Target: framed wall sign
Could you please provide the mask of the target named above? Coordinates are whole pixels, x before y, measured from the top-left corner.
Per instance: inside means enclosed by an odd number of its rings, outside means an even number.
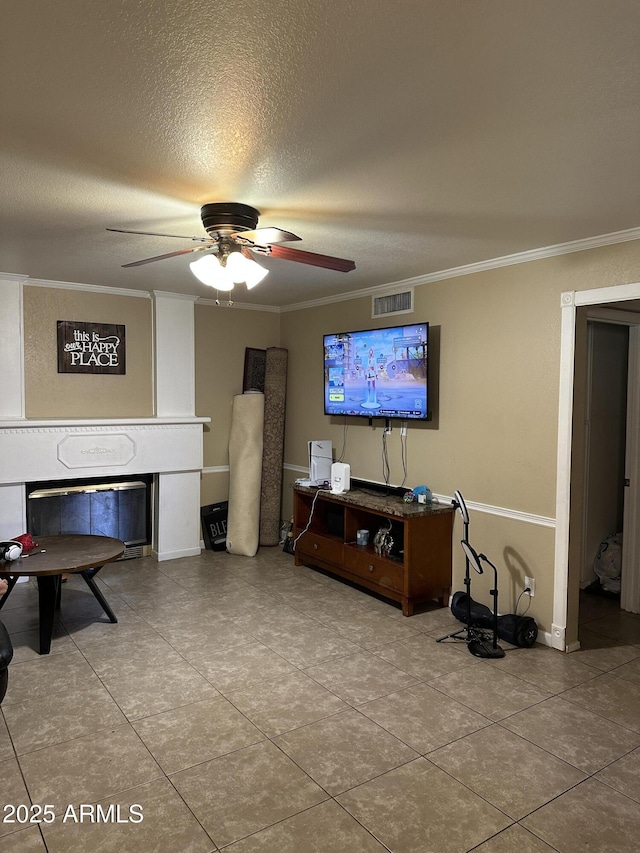
[[[125,326],[121,325],[59,320],[57,324],[57,341],[58,373],[111,374],[126,374]]]

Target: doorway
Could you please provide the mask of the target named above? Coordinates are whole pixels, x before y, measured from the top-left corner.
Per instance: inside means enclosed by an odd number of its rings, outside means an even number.
[[[585,556],[585,550],[582,543],[585,519],[584,514],[586,471],[586,439],[580,417],[585,411],[585,388],[582,368],[586,362],[587,344],[587,313],[584,309],[602,312],[606,306],[607,321],[631,325],[639,322],[638,309],[640,297],[640,283],[591,290],[563,293],[561,301],[562,311],[556,505],[556,534],[552,646],[569,652],[579,647],[578,632],[580,584]]]
[[[627,430],[627,394],[629,351],[629,324],[616,320],[608,321],[606,310],[588,311],[586,361],[584,365],[584,495],[582,533],[579,540],[581,551],[580,567],[579,626],[586,624],[587,617],[603,608],[605,602],[593,600],[590,595],[608,599],[606,607],[612,609],[620,604],[625,492],[625,461]],[[579,380],[580,366],[576,362],[576,384]],[[574,411],[574,420],[583,415],[580,411]],[[583,646],[582,630],[578,637]]]

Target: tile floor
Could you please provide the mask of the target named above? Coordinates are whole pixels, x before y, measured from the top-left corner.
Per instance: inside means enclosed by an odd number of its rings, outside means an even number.
[[[582,650],[569,656],[543,647],[509,649],[504,660],[488,661],[471,657],[463,643],[436,644],[435,639],[459,626],[448,611],[434,607],[406,620],[395,607],[310,569],[293,567],[293,558],[278,549],[263,549],[254,560],[215,553],[158,564],[149,558],[106,566],[98,580],[119,617],[118,625],[107,623],[89,591],[77,576],[66,583],[51,655],[36,655],[37,593],[33,583],[17,585],[1,614],[16,646],[9,687],[0,715],[1,853],[71,852],[204,853],[224,848],[229,853],[422,853],[545,853],[624,853],[640,849],[640,618],[622,613],[614,602],[587,596],[581,608]]]

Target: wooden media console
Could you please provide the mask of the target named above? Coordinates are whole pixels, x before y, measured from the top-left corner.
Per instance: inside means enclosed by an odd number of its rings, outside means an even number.
[[[400,603],[404,616],[412,616],[416,603],[438,599],[443,607],[448,606],[451,585],[453,509],[452,505],[405,503],[401,495],[382,495],[360,489],[338,494],[297,485],[294,490],[294,537],[298,537],[295,552],[295,565],[305,564],[320,568]],[[387,530],[393,543],[386,554],[376,553],[375,543],[376,535],[381,528]],[[357,530],[368,530],[368,544],[364,546],[356,544]],[[311,517],[307,532],[303,533]]]

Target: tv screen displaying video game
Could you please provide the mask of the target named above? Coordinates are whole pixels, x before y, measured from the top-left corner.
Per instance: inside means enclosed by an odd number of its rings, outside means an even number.
[[[324,410],[326,415],[339,415],[407,419],[428,419],[428,345],[429,323],[420,323],[369,330],[324,335]]]

